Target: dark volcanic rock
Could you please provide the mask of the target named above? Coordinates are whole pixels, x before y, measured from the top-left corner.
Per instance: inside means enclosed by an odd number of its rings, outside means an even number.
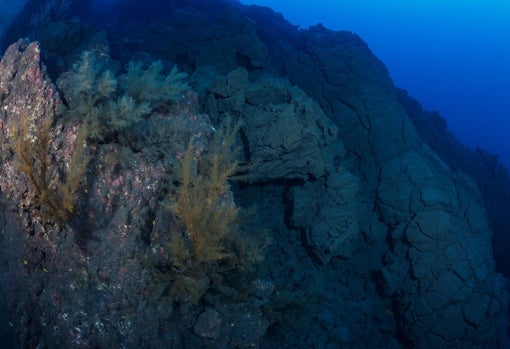
[[[55,42],[75,44],[47,48],[49,57],[65,70],[82,48],[111,47],[119,72],[133,55],[149,62],[153,56],[190,73],[189,84],[198,92],[183,93],[178,101],[146,117],[141,123],[165,136],[147,146],[137,137],[107,140],[90,148],[95,154],[79,204],[80,211],[66,226],[44,225],[31,213],[28,181],[13,168],[7,123],[22,116],[16,110],[28,107],[35,119],[46,113],[55,113],[54,155],[60,173],[66,168],[64,140],[76,134],[76,129],[64,122],[66,115],[59,115],[60,98],[41,65],[39,45],[20,42],[9,49],[0,64],[0,126],[5,143],[0,170],[2,221],[6,224],[2,235],[3,309],[12,316],[2,328],[14,331],[9,343],[31,347],[209,347],[213,348],[350,347],[357,348],[504,347],[507,342],[508,283],[495,269],[491,239],[493,230],[502,234],[507,202],[504,171],[493,157],[481,151],[472,154],[476,164],[462,163],[463,148],[445,136],[445,123],[437,116],[422,112],[410,99],[395,89],[386,69],[354,33],[331,31],[319,25],[301,31],[270,10],[254,6],[245,7],[236,2],[180,1],[167,1],[164,13],[148,12],[127,26],[95,19],[69,28],[95,28],[78,37],[74,29]],[[273,242],[260,247],[267,257],[252,275],[238,275],[226,269],[216,275],[215,284],[229,278],[237,284],[210,289],[197,305],[178,301],[154,302],[168,297],[169,282],[151,283],[164,268],[154,269],[153,260],[163,259],[169,239],[165,233],[174,223],[166,193],[176,191],[175,169],[191,137],[201,144],[194,156],[206,149],[208,137],[228,116],[242,123],[238,143],[242,148],[243,160],[251,164],[232,186],[234,200],[241,206],[256,206],[255,218],[244,223],[251,230],[265,232]],[[118,20],[132,17],[137,2],[124,2]],[[42,32],[65,35],[62,24],[49,23]],[[497,251],[500,268],[506,262]]]
[[[508,252],[510,248],[510,240],[508,236],[508,218],[510,214],[510,175],[507,170],[498,160],[496,156],[481,149],[473,150],[460,143],[447,129],[446,121],[438,113],[425,111],[420,104],[401,89],[398,93],[399,99],[414,124],[420,136],[441,158],[454,171],[463,171],[475,180],[483,197],[490,225],[493,232],[493,250],[498,269],[508,278],[510,277],[510,258]]]

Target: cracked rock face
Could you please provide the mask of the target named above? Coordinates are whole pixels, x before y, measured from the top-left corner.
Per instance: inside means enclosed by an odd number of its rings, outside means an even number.
[[[213,115],[229,113],[239,113],[242,124],[242,131],[245,138],[245,146],[251,158],[258,163],[250,171],[250,181],[257,182],[279,179],[307,179],[311,176],[317,178],[323,176],[327,171],[329,153],[324,149],[337,137],[337,129],[326,117],[318,105],[314,102],[299,88],[289,86],[286,82],[276,79],[268,79],[249,85],[248,73],[245,69],[238,68],[222,78],[217,79],[209,89],[210,94],[207,103],[207,111]],[[344,150],[339,148],[340,154]]]
[[[380,235],[370,230],[371,224],[361,226],[361,233],[369,237],[365,250],[372,243],[388,244],[379,271],[384,291],[396,305],[390,314],[395,314],[399,333],[415,347],[454,347],[458,346],[475,347],[494,342],[504,321],[508,296],[506,281],[495,270],[490,242],[491,234],[478,189],[467,176],[451,171],[420,139],[397,98],[389,76],[382,65],[359,39],[349,33],[329,31],[319,25],[302,34],[307,46],[306,52],[286,53],[285,69],[291,81],[299,85],[323,107],[329,117],[335,120],[348,157],[355,163],[353,172],[360,180],[360,194],[354,198],[375,209],[362,212],[363,217],[358,216],[358,222],[381,222],[386,228],[386,234]],[[491,321],[473,315],[478,310],[483,314],[490,314]],[[301,74],[305,67],[311,74]],[[483,299],[474,310],[474,304]]]
[[[353,174],[346,172],[330,174],[325,182],[320,181],[292,188],[289,194],[290,200],[293,204],[292,224],[299,229],[304,230],[307,245],[325,265],[334,257],[350,258],[357,247],[356,241],[360,238],[360,224],[358,224],[358,203],[355,197],[359,190],[359,180]]]
[[[490,242],[490,234],[483,209],[476,202],[480,202],[475,185],[465,176],[451,177],[446,169],[433,165],[437,158],[427,149],[422,155],[412,152],[383,166],[379,194],[384,215],[393,219],[396,228],[392,233],[392,239],[396,244],[394,249],[388,252],[385,258],[388,262],[382,270],[386,293],[399,300],[400,313],[403,317],[402,328],[406,336],[413,339],[418,347],[441,345],[445,343],[455,346],[465,343],[466,336],[474,336],[471,340],[473,346],[483,344],[488,333],[497,338],[498,327],[476,315],[487,314],[496,319],[504,317],[508,295],[501,275],[495,273]]]
[[[490,242],[490,234],[477,188],[468,177],[453,173],[427,146],[422,145],[401,107],[393,100],[386,84],[379,84],[373,76],[372,88],[363,87],[358,91],[359,117],[343,113],[340,134],[357,134],[356,138],[339,137],[347,142],[345,146],[338,140],[338,128],[330,122],[320,107],[301,90],[277,79],[263,79],[250,83],[246,70],[238,69],[214,81],[209,90],[210,94],[206,104],[211,114],[237,113],[243,120],[244,143],[251,158],[258,163],[249,175],[252,182],[268,182],[282,180],[290,183],[287,198],[290,207],[288,219],[289,226],[302,232],[302,245],[318,263],[327,265],[335,258],[351,260],[353,264],[362,263],[357,254],[374,244],[388,244],[378,271],[382,291],[396,303],[391,313],[398,317],[397,330],[418,347],[424,347],[428,344],[455,346],[474,335],[477,339],[469,339],[474,347],[497,337],[500,321],[504,317],[508,298],[504,278],[495,273]],[[346,147],[359,156],[358,170],[362,176],[346,170],[342,165],[346,160]],[[487,321],[476,312],[488,313],[495,321]],[[377,221],[386,225],[386,233],[381,234]],[[374,204],[376,215],[370,208]]]
[[[88,47],[134,34],[133,40],[121,40],[112,45],[126,61],[138,51],[186,68],[195,92],[159,118],[178,121],[168,138],[178,142],[145,158],[143,146],[131,154],[118,144],[99,145],[87,196],[85,224],[74,224],[63,232],[48,228],[45,234],[25,234],[36,229],[19,218],[20,209],[5,196],[19,200],[27,190],[26,180],[14,173],[9,152],[2,153],[0,213],[2,257],[0,266],[8,291],[1,290],[8,314],[14,314],[17,342],[32,348],[43,342],[56,347],[103,347],[132,346],[150,337],[154,347],[182,346],[199,347],[297,347],[472,348],[505,347],[509,282],[495,271],[486,208],[478,189],[490,177],[482,176],[475,183],[451,163],[445,164],[419,137],[385,68],[356,34],[330,31],[319,25],[300,31],[271,10],[237,4],[223,14],[226,5],[196,7],[197,1],[167,1],[175,11],[143,29],[107,26],[108,35],[78,44]],[[272,236],[260,278],[246,286],[257,300],[230,304],[223,295],[209,293],[202,305],[185,309],[167,305],[148,307],[145,287],[149,272],[140,260],[146,243],[156,255],[167,238],[163,229],[172,219],[164,208],[168,168],[185,148],[188,136],[205,137],[227,114],[240,121],[244,160],[254,163],[242,184],[233,184],[236,203],[257,206],[262,218],[256,222]],[[39,100],[38,109],[61,103],[41,66],[38,45],[11,46],[0,65],[0,129],[5,134],[7,117],[16,116],[15,109]],[[86,41],[87,32],[59,30],[65,42]],[[151,159],[170,155],[169,164],[155,166]],[[1,318],[0,336],[12,327]],[[496,212],[505,232],[505,210]],[[63,63],[69,53],[51,52]],[[46,326],[59,330],[54,337]],[[494,169],[493,159],[482,157]],[[497,184],[488,193],[499,193]],[[119,157],[128,155],[128,161],[120,162]],[[64,150],[56,143],[58,155]]]
[[[338,138],[337,129],[328,119],[320,107],[299,88],[279,79],[263,79],[255,83],[249,83],[249,73],[243,69],[236,69],[224,77],[218,78],[209,89],[210,94],[207,103],[210,114],[239,113],[242,124],[245,150],[255,165],[250,169],[249,180],[253,183],[259,182],[282,181],[299,183],[289,190],[288,199],[292,208],[291,223],[294,228],[303,231],[306,237],[306,248],[323,263],[327,263],[334,257],[350,257],[354,250],[355,242],[359,237],[358,214],[358,204],[355,197],[359,189],[359,181],[356,176],[335,165],[346,153]]]

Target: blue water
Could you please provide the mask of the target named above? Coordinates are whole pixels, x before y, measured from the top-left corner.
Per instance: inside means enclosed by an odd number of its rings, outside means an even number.
[[[287,0],[241,0],[243,4],[254,4],[268,6],[283,14],[289,21],[304,28],[320,22],[330,29],[354,31],[367,42],[374,53],[385,63],[396,85],[405,89],[427,109],[438,111],[447,120],[449,128],[460,141],[473,148],[480,147],[499,155],[501,161],[510,168],[510,143],[507,138],[510,131],[510,0],[458,0],[452,1],[430,0],[386,0],[382,1],[366,0],[302,0],[298,2]]]
[[[12,1],[6,0],[0,0],[0,37],[8,28],[15,19],[18,14],[22,11],[25,5],[28,0],[16,0]]]

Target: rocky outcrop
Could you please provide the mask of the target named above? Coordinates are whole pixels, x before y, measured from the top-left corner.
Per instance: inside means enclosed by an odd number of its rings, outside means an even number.
[[[361,197],[372,203],[373,210],[346,209],[334,204],[332,197],[340,201],[345,198],[337,192],[328,196],[323,188],[333,189],[334,186],[306,183],[291,190],[292,202],[300,202],[290,214],[298,214],[291,222],[304,231],[305,243],[322,262],[329,262],[332,256],[350,258],[354,253],[345,253],[349,245],[355,252],[356,240],[352,231],[367,235],[377,243],[388,243],[381,265],[378,269],[382,290],[394,301],[392,313],[396,315],[398,328],[405,341],[417,347],[438,346],[457,346],[461,343],[469,347],[478,347],[495,339],[505,322],[496,326],[477,317],[471,317],[475,304],[484,309],[481,313],[490,313],[494,309],[500,309],[491,315],[501,320],[505,317],[507,298],[506,283],[501,275],[496,274],[491,245],[491,231],[487,223],[482,200],[477,187],[470,178],[452,172],[420,139],[399,100],[385,68],[370,52],[364,43],[350,33],[339,33],[317,26],[300,33],[304,50],[292,49],[279,42],[268,42],[269,46],[287,49],[286,60],[279,61],[286,76],[316,99],[335,123],[340,138],[344,143],[355,181],[340,182],[351,201],[360,186],[362,193]],[[375,221],[384,223],[387,231],[381,236]],[[270,95],[280,95],[276,89],[266,88]],[[310,212],[313,219],[308,222],[306,212]],[[328,173],[326,182],[336,177]],[[347,212],[351,221],[342,219]],[[361,212],[364,224],[358,224]],[[343,233],[336,235],[332,226]],[[317,201],[323,207],[317,211]],[[447,307],[448,301],[456,304]],[[250,114],[243,109],[240,114]],[[302,137],[305,147],[307,137]],[[342,252],[337,248],[343,244]]]
[[[2,153],[0,171],[2,220],[0,247],[3,252],[0,267],[4,282],[1,289],[2,311],[13,316],[2,318],[1,338],[8,347],[88,347],[145,346],[149,342],[151,347],[186,346],[182,342],[192,341],[194,347],[204,347],[210,339],[218,339],[218,344],[246,348],[249,342],[257,342],[271,322],[249,300],[225,304],[218,295],[209,295],[207,310],[188,324],[183,323],[181,318],[198,315],[204,308],[191,304],[180,314],[166,294],[167,281],[156,277],[155,260],[165,254],[172,225],[165,193],[170,168],[176,166],[191,138],[199,151],[204,148],[212,128],[208,116],[197,112],[197,96],[190,91],[168,112],[154,114],[146,120],[149,128],[164,125],[164,134],[172,139],[164,148],[164,158],[151,147],[152,138],[138,151],[116,143],[91,143],[90,151],[94,156],[78,193],[80,200],[69,221],[57,222],[44,216],[41,208],[33,202],[34,191],[28,177],[21,173],[12,151],[13,134],[12,125],[27,119],[35,131],[48,116],[53,118],[48,157],[57,169],[65,168],[78,128],[66,113],[61,114],[57,106],[62,102],[41,61],[39,44],[21,40],[9,48],[0,63],[0,124]],[[209,314],[214,314],[215,328],[206,330]],[[196,335],[189,339],[186,334],[192,327]],[[255,283],[249,292],[262,292]],[[33,176],[45,176],[47,172],[33,172]],[[173,334],[157,335],[163,330]],[[41,133],[35,132],[29,136],[39,137]],[[159,146],[163,140],[155,139]]]
[[[500,328],[491,324],[477,325],[466,314],[481,299],[493,299],[484,304],[484,313],[499,308],[497,318],[504,318],[507,295],[505,283],[502,277],[496,273],[490,244],[491,232],[486,222],[485,213],[478,189],[470,179],[452,172],[426,145],[422,144],[412,124],[397,98],[388,75],[381,63],[374,58],[363,44],[354,45],[355,38],[343,33],[333,33],[317,26],[304,33],[309,61],[320,62],[321,74],[313,76],[287,73],[293,79],[299,79],[304,86],[310,86],[309,91],[330,108],[331,115],[339,127],[339,132],[349,154],[357,161],[365,192],[373,201],[378,220],[386,226],[388,247],[380,270],[385,292],[394,298],[400,328],[405,339],[415,347],[440,346],[457,346],[462,342],[464,346],[476,347],[496,336]],[[451,306],[445,307],[447,299],[450,303],[454,294],[458,297]],[[477,333],[477,339],[466,339],[467,333]],[[490,283],[483,279],[490,274]],[[485,333],[493,333],[486,338]]]
[[[164,347],[348,347],[356,348],[505,347],[508,299],[508,282],[496,272],[491,243],[490,204],[479,180],[473,181],[423,142],[424,136],[409,117],[410,107],[396,90],[383,64],[374,57],[365,43],[353,33],[331,31],[319,25],[301,31],[270,10],[254,6],[245,7],[236,2],[222,2],[213,9],[204,1],[166,2],[173,10],[169,15],[140,20],[144,30],[95,23],[98,29],[83,37],[79,47],[93,47],[102,28],[108,31],[115,57],[123,63],[131,56],[163,59],[169,68],[175,63],[190,73],[189,83],[197,93],[183,94],[179,101],[148,116],[136,129],[141,133],[148,128],[161,136],[149,146],[137,139],[113,139],[97,145],[93,167],[88,174],[88,193],[81,202],[83,211],[67,226],[40,235],[32,224],[21,226],[4,188],[14,188],[10,177],[2,176],[2,205],[7,229],[1,247],[14,253],[3,255],[3,273],[20,294],[9,287],[2,289],[8,312],[17,314],[15,340],[28,346],[43,342],[61,346],[141,346]],[[168,283],[153,287],[150,280],[162,270],[151,268],[152,258],[161,257],[167,237],[163,232],[176,219],[168,213],[166,191],[175,191],[175,168],[189,138],[198,139],[205,150],[209,134],[228,116],[241,123],[239,142],[247,171],[231,184],[236,204],[256,208],[253,220],[247,222],[251,230],[265,232],[273,242],[264,247],[265,259],[254,275],[237,275],[238,283],[210,289],[199,304],[152,303],[167,296]],[[42,92],[24,85],[21,73],[28,64],[43,77],[38,54],[32,55],[17,45],[2,60],[0,74],[2,110],[9,109],[15,86],[23,86],[37,100]],[[55,48],[51,55],[66,63],[76,52]],[[39,314],[42,322],[28,322],[28,314]],[[55,298],[61,311],[47,309]],[[214,283],[233,277],[226,271]],[[152,46],[141,41],[150,31]],[[2,168],[11,160],[5,153]],[[26,209],[21,217],[31,217]]]
[[[237,113],[241,120],[246,149],[251,159],[258,161],[250,172],[250,181],[254,182],[281,179],[298,179],[319,178],[325,175],[330,155],[327,148],[337,137],[337,129],[327,118],[318,105],[297,87],[292,87],[283,81],[276,79],[263,79],[255,84],[249,83],[249,74],[246,70],[239,68],[223,78],[217,79],[209,89],[209,97],[206,103],[206,111],[213,116]]]
[[[287,196],[292,209],[289,218],[291,226],[303,232],[306,246],[315,258],[327,263],[334,257],[350,257],[353,251],[352,243],[359,235],[357,204],[355,197],[359,189],[359,182],[357,177],[339,165],[345,157],[345,151],[337,133],[337,128],[326,116],[320,107],[299,88],[279,79],[270,78],[250,83],[249,74],[246,70],[239,68],[229,74],[214,81],[210,87],[205,110],[214,117],[219,118],[226,114],[237,113],[241,121],[245,151],[255,163],[249,173],[249,182],[295,182]]]
[[[414,124],[420,136],[441,158],[453,171],[462,171],[474,179],[482,195],[493,236],[493,250],[498,270],[508,279],[510,275],[510,259],[507,252],[510,248],[510,242],[508,238],[507,227],[508,217],[510,213],[510,175],[507,170],[498,160],[497,156],[480,149],[470,149],[462,144],[448,131],[446,121],[436,112],[429,112],[423,109],[421,105],[403,90],[398,90],[398,96],[399,100]]]

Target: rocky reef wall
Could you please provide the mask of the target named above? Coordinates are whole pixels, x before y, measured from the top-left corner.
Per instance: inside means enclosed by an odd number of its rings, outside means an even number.
[[[20,41],[10,46],[0,63],[0,122],[2,153],[0,165],[1,250],[2,292],[4,316],[1,335],[12,347],[239,348],[318,347],[382,348],[503,347],[507,344],[508,282],[497,270],[492,246],[495,207],[478,177],[449,161],[424,132],[411,102],[394,86],[385,67],[358,36],[349,32],[335,32],[318,25],[303,31],[269,9],[232,2],[167,1],[159,13],[148,13],[130,26],[112,25],[136,12],[135,2],[118,3],[118,17],[103,22],[90,8],[68,7],[69,14],[43,21],[31,35],[39,42]],[[89,159],[80,183],[73,192],[77,199],[63,220],[48,215],[48,190],[64,188],[75,150],[83,142]],[[215,252],[214,256],[198,250],[194,226],[180,222],[183,215],[174,202],[185,200],[183,186],[208,218],[194,221],[217,227],[217,219],[233,219],[222,226],[234,235],[202,236]],[[226,161],[242,171],[198,192],[202,179],[222,177],[212,169],[222,159],[212,144],[229,119],[240,129],[232,141],[239,158]],[[15,135],[37,139],[47,133],[47,154],[31,160],[36,174],[49,173],[42,192],[22,169]],[[165,80],[179,91],[167,99],[130,96],[129,81],[135,76],[147,89]],[[86,142],[78,141],[81,128],[93,127],[98,119],[105,125],[97,137],[88,128]],[[99,67],[77,81],[77,72],[88,64]],[[251,209],[252,215],[234,223],[233,213]],[[89,115],[91,110],[99,116],[95,122],[78,119],[73,115]],[[182,179],[183,170],[195,173],[191,185]],[[33,126],[22,133],[25,118]],[[120,113],[126,105],[130,106],[128,116]],[[211,189],[220,188],[213,200]]]

